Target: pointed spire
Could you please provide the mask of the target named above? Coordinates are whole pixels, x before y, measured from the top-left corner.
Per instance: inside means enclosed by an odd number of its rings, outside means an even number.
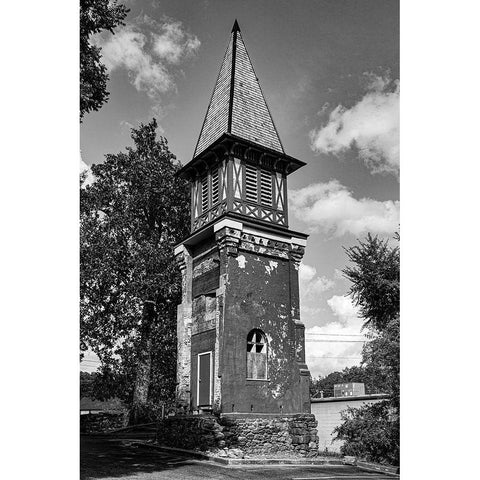
[[[281,153],[285,153],[253,67],[244,43],[237,20],[235,20],[232,30],[230,41],[224,56],[195,150],[194,157],[205,150],[224,133],[232,134]]]

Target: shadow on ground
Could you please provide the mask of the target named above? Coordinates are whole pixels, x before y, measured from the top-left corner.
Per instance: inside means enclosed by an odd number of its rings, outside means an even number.
[[[82,436],[80,442],[80,476],[81,480],[122,477],[174,469],[192,462],[188,458],[173,454],[173,455],[155,450],[140,448],[134,445],[135,440],[123,438],[111,438],[88,436]]]
[[[313,479],[389,480],[393,478],[383,474],[361,471],[357,468],[352,466],[242,466],[227,468],[207,462],[198,462],[185,456],[154,449],[143,448],[135,445],[136,439],[118,438],[114,436],[90,436],[81,436],[80,446],[81,450],[80,454],[81,480],[115,480],[119,479],[128,480],[228,480],[287,480]]]

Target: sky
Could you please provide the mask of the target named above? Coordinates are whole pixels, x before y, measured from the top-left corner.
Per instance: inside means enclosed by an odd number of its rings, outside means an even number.
[[[191,159],[234,20],[238,20],[243,37],[286,153],[308,164],[288,177],[290,229],[310,234],[300,271],[301,319],[305,323],[307,363],[314,378],[360,363],[363,320],[348,296],[349,284],[340,271],[348,264],[344,249],[355,244],[369,232],[390,239],[399,228],[399,3],[395,0],[336,0],[324,1],[302,0],[291,1],[275,0],[240,1],[220,0],[181,1],[125,0],[130,9],[125,26],[117,29],[115,35],[100,35],[93,40],[102,48],[104,62],[110,74],[108,103],[97,112],[87,114],[81,126],[81,168],[102,162],[105,154],[122,152],[131,142],[129,130],[156,117],[160,126],[159,133],[167,138],[171,150],[183,165]],[[93,369],[96,362],[84,363],[83,370]]]

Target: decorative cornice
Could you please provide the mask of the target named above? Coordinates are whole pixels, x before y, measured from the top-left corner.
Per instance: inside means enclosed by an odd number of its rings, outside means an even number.
[[[226,226],[215,232],[215,239],[220,251],[225,251],[227,255],[234,256],[238,256],[238,249],[240,242],[241,230]]]
[[[260,165],[264,168],[283,173],[287,176],[307,164],[302,161],[283,153],[278,152],[246,139],[237,136],[230,133],[224,133],[206,150],[195,157],[178,171],[176,174],[191,181],[213,165],[222,161],[227,153],[247,162]],[[215,153],[218,150],[222,151]]]
[[[292,244],[289,252],[289,256],[292,261],[293,261],[298,267],[303,257],[305,252],[305,248],[302,246]]]
[[[290,247],[289,243],[263,237],[260,233],[256,235],[249,233],[243,232],[241,236],[241,242],[239,248],[246,251],[254,252],[259,254],[271,256],[279,258],[288,259],[288,255]]]
[[[183,245],[184,244],[177,246],[174,251],[175,257],[176,262],[182,273],[183,274],[187,267],[187,260],[190,256],[190,254],[185,246]]]

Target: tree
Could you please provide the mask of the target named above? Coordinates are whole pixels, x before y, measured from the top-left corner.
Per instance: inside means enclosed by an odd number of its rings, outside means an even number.
[[[313,379],[310,384],[310,393],[312,397],[319,398],[323,395],[325,397],[334,397],[334,385],[345,382],[343,372],[336,371],[329,374],[322,378],[320,376],[317,380]]]
[[[366,394],[379,393],[385,393],[390,390],[387,384],[387,380],[382,372],[371,363],[365,363],[364,365],[348,367],[344,368],[341,372],[333,372],[322,378],[313,379],[311,383],[310,390],[312,397],[319,398],[322,391],[324,397],[334,397],[334,385],[336,384],[353,382],[364,383]]]
[[[362,353],[362,365],[374,373],[378,383],[383,384],[383,392],[389,394],[391,398],[390,403],[397,409],[399,408],[400,388],[400,320],[398,315],[389,322],[381,333],[377,335],[370,341],[365,344]]]
[[[351,408],[344,413],[342,424],[335,429],[336,437],[345,441],[342,447],[342,453],[361,456],[374,461],[386,461],[397,465],[399,461],[400,365],[400,258],[399,246],[391,248],[388,242],[368,234],[366,240],[345,250],[352,265],[343,270],[344,274],[352,283],[349,293],[356,305],[360,307],[360,314],[365,320],[364,327],[368,329],[370,340],[364,345],[362,353],[362,367],[371,372],[390,396],[389,400],[355,409]]]
[[[93,393],[93,385],[97,374],[94,372],[91,373],[82,371],[80,373],[80,398],[85,397],[92,397]]]
[[[400,259],[398,247],[391,248],[386,240],[380,239],[376,236],[372,237],[369,232],[365,241],[359,241],[359,245],[345,249],[347,255],[353,266],[345,268],[343,272],[345,277],[352,282],[349,293],[356,305],[360,306],[361,317],[365,319],[364,327],[370,327],[378,332],[384,330],[387,324],[399,315],[400,301]]]
[[[343,422],[340,426],[336,428],[337,437],[346,440],[341,449],[342,454],[360,457],[368,461],[380,462],[384,462],[395,465],[399,465],[399,457],[400,453],[399,444],[399,426],[398,417],[392,416],[391,408],[387,402],[374,403],[356,408],[349,407],[346,411],[341,412]]]
[[[124,25],[123,21],[129,11],[124,5],[118,5],[116,0],[80,0],[80,120],[87,113],[93,110],[97,111],[108,99],[109,94],[106,89],[106,85],[109,78],[105,66],[101,62],[101,49],[90,42],[91,36],[105,30],[114,33],[114,28],[120,25]]]
[[[176,309],[181,293],[180,276],[174,260],[173,247],[189,232],[189,195],[186,182],[176,175],[180,166],[169,149],[165,138],[156,139],[157,122],[154,118],[151,122],[132,130],[133,147],[127,147],[126,153],[108,154],[104,163],[91,166],[94,182],[81,188],[80,270],[81,350],[92,349],[102,362],[96,389],[99,397],[119,396],[131,406],[131,422],[139,421],[144,412],[160,401],[172,401],[175,389]]]

